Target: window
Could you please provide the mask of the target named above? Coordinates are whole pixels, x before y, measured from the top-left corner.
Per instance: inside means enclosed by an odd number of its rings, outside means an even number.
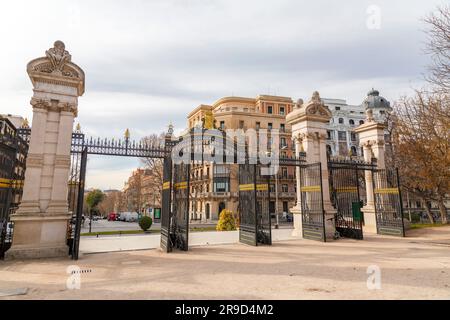
[[[272,123],[268,123],[268,129],[271,130],[272,130],[273,126],[273,124]]]
[[[283,184],[282,187],[282,192],[288,192],[288,185],[287,184]]]
[[[269,191],[271,192],[275,192],[275,185],[274,184],[270,184],[269,187]]]
[[[347,135],[345,131],[338,131],[338,139],[342,141],[346,141]]]
[[[227,178],[215,178],[214,181],[214,192],[229,192],[229,179]]]
[[[327,139],[330,140],[332,139],[332,131],[328,130],[327,131]]]
[[[268,106],[268,113],[271,114],[273,113],[273,107],[272,106]]]
[[[288,202],[286,201],[284,201],[283,204],[283,212],[287,212],[285,213],[289,212],[288,206]]]
[[[220,127],[221,129],[225,129],[225,121],[220,121]]]
[[[256,122],[256,130],[259,130],[261,125],[261,123],[260,122]]]
[[[286,138],[282,137],[281,139],[280,137],[280,146],[283,147],[287,146],[286,142]]]
[[[364,124],[364,122],[365,121],[361,120],[359,122],[360,125]]]
[[[244,129],[244,121],[240,120],[242,121],[239,121],[239,129]]]
[[[350,125],[354,125],[355,123],[353,119],[350,119],[349,122]]]
[[[341,110],[341,108],[339,107],[335,107],[336,112],[337,111]]]
[[[356,133],[352,132],[351,135],[351,141],[356,141],[357,140],[356,135]]]
[[[280,124],[280,130],[281,132],[285,132],[285,124]]]
[[[287,178],[288,172],[286,167],[283,167],[282,170],[282,176],[283,178]]]
[[[344,119],[343,118],[339,118],[338,122],[340,123],[338,124],[343,124],[344,123]]]
[[[384,116],[385,112],[384,110],[380,110],[379,112],[382,116],[383,114]]]
[[[284,106],[280,106],[280,115],[285,115],[285,107]]]

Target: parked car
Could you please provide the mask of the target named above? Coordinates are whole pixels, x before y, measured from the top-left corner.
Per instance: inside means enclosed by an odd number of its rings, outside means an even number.
[[[139,218],[139,214],[136,212],[128,212],[125,219],[126,222],[137,222]]]
[[[108,214],[107,219],[109,221],[116,221],[118,217],[118,215],[116,213],[112,212]]]
[[[127,212],[123,212],[119,214],[119,216],[118,220],[121,221],[125,221],[126,219]]]

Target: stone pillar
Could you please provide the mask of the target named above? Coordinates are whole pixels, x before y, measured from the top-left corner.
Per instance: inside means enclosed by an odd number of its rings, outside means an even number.
[[[374,157],[377,161],[377,169],[385,169],[384,140],[384,132],[385,128],[384,124],[379,123],[374,120],[372,110],[368,109],[366,112],[366,122],[355,129],[355,133],[359,134],[360,147],[363,147],[364,159],[367,162],[371,162]],[[365,175],[367,203],[362,209],[364,217],[363,233],[376,234],[377,230],[375,208],[372,171],[366,171]]]
[[[294,138],[298,140],[299,145],[299,149],[303,149],[306,153],[306,162],[309,164],[321,162],[322,172],[322,184],[323,200],[325,215],[325,228],[327,240],[332,240],[334,236],[335,232],[334,218],[336,211],[331,204],[329,188],[329,178],[327,154],[326,147],[327,131],[327,127],[332,116],[330,110],[325,106],[321,100],[318,92],[314,92],[310,101],[299,106],[286,116],[287,121],[292,127],[292,133]],[[302,235],[301,215],[298,214],[294,216],[294,235]],[[300,195],[300,178],[298,174],[297,178],[298,196]],[[296,223],[296,219],[301,221]]]
[[[291,236],[298,237],[302,237],[302,227],[301,204],[301,188],[300,179],[298,178],[296,180],[296,188],[297,200],[296,205],[289,210],[293,213],[293,219],[294,229]],[[297,158],[302,150],[303,152],[301,140],[293,136],[293,140],[295,144],[295,149]],[[300,176],[300,168],[296,166],[296,177],[301,177]]]
[[[71,56],[65,49],[65,45],[60,41],[56,41],[53,48],[46,51],[46,56],[31,61],[27,67],[27,71],[33,85],[34,92],[31,102],[33,109],[33,118],[29,151],[27,158],[24,186],[22,201],[16,214],[12,215],[10,220],[14,222],[14,231],[12,248],[5,254],[8,259],[38,258],[68,256],[68,248],[66,243],[68,222],[70,218],[68,207],[68,181],[70,166],[70,158],[71,140],[74,119],[77,115],[78,105],[78,97],[84,93],[84,73],[81,68],[71,62]]]

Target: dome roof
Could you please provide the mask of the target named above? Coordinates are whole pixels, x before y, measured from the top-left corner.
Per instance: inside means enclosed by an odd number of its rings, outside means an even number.
[[[363,105],[366,109],[386,109],[391,110],[390,102],[384,98],[385,97],[380,96],[379,91],[373,89],[367,94],[367,98],[364,100]]]

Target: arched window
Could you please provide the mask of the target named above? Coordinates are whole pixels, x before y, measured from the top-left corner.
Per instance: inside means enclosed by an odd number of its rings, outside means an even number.
[[[350,119],[349,122],[350,125],[355,125],[355,123],[353,119]]]
[[[339,120],[339,124],[343,124],[344,123],[344,119],[343,118],[339,118],[338,122]]]
[[[364,122],[365,121],[361,120],[359,122],[360,125],[364,124]]]

